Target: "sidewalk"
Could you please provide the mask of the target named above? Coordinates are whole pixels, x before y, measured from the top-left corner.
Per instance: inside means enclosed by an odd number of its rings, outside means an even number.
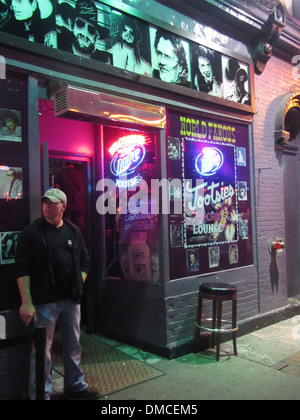
[[[172,360],[167,360],[126,345],[99,337],[107,344],[156,369],[161,372],[160,376],[101,397],[102,401],[131,400],[159,401],[168,400],[176,401],[201,400],[300,400],[300,315],[238,338],[238,356],[233,356],[231,342],[223,343],[220,362],[216,362],[212,350],[197,354],[191,354]]]

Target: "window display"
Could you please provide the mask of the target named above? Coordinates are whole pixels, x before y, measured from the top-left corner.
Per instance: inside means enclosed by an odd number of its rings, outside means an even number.
[[[107,265],[107,272],[109,276],[135,281],[155,283],[159,281],[158,215],[151,212],[151,182],[156,176],[155,138],[153,134],[104,126],[104,137],[105,153],[104,157],[105,167],[105,177],[110,182],[104,195],[113,204],[106,208],[107,212],[105,218]]]
[[[20,233],[30,221],[29,191],[29,167],[28,144],[28,85],[27,78],[7,71],[7,78],[0,80],[1,95],[0,100],[0,221],[0,310],[14,309],[20,304],[15,275],[15,254],[18,238]],[[0,10],[0,19],[5,16]]]
[[[252,264],[251,205],[248,126],[221,120],[215,120],[204,117],[199,117],[169,113],[168,117],[167,166],[168,176],[173,182],[175,178],[181,181],[183,198],[182,203],[183,213],[177,212],[170,215],[170,265],[171,279],[202,274]],[[176,161],[170,151],[170,146],[178,143],[173,140],[177,138],[180,143],[180,158]],[[178,198],[181,192],[177,190]]]

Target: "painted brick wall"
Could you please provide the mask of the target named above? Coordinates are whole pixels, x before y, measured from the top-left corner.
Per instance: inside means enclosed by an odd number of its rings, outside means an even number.
[[[276,152],[274,145],[274,133],[276,110],[282,98],[288,94],[300,89],[300,83],[292,78],[292,65],[276,58],[272,57],[262,75],[255,78],[256,114],[254,118],[254,160],[256,191],[256,208],[258,243],[260,299],[261,311],[265,312],[287,305],[287,282],[285,253],[278,255],[276,259],[278,271],[278,284],[272,284],[270,273],[271,256],[268,251],[268,243],[271,237],[285,237],[283,172],[280,152]]]

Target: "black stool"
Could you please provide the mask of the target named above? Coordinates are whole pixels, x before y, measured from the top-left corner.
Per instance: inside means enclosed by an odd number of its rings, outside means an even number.
[[[196,325],[196,337],[195,342],[197,350],[200,337],[200,333],[198,329],[202,329],[207,331],[212,332],[212,348],[215,348],[215,337],[216,339],[216,360],[219,361],[220,357],[220,333],[232,332],[234,353],[237,356],[236,333],[238,329],[237,324],[237,291],[236,287],[229,284],[221,283],[202,283],[199,288],[198,307]],[[213,315],[212,319],[202,319],[202,309],[203,299],[212,300],[213,302]],[[232,322],[226,321],[222,319],[222,307],[223,301],[232,301]],[[208,328],[202,325],[202,321],[212,321],[212,327]],[[222,323],[231,324],[232,328],[230,329],[222,329]]]

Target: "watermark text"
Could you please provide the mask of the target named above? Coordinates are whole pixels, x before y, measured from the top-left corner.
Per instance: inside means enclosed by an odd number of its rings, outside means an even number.
[[[292,59],[292,63],[294,66],[292,70],[292,75],[293,79],[298,80],[300,79],[300,55],[295,55]]]
[[[0,55],[0,79],[6,79],[6,62],[5,57],[4,57]]]

